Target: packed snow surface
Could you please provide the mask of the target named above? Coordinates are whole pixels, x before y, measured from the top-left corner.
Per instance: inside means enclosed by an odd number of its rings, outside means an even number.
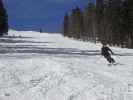
[[[101,45],[88,42],[83,42],[79,40],[70,39],[62,36],[61,34],[55,34],[41,33],[29,31],[28,32],[24,31],[17,31],[9,30],[9,36],[5,36],[0,39],[0,100],[133,100],[133,49],[121,49],[117,47],[110,48],[115,52],[114,58],[118,64],[116,65],[108,65],[107,61],[100,55],[100,51]]]

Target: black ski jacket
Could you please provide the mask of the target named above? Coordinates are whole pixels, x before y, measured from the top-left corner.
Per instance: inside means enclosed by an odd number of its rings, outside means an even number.
[[[108,47],[106,46],[107,47],[102,47],[101,52],[102,55],[106,57],[110,56],[110,52],[113,54],[112,50]]]

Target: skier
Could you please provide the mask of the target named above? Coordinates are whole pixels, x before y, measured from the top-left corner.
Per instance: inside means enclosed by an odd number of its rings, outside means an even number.
[[[103,44],[103,46],[101,50],[102,57],[103,55],[110,64],[116,63],[115,62],[115,61],[111,56],[111,54],[114,54],[110,48],[105,44]]]

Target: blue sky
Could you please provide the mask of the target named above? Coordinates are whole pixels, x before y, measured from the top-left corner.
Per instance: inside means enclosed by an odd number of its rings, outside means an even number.
[[[9,24],[11,28],[19,30],[36,30],[36,31],[40,29],[41,28],[43,28],[44,31],[49,32],[54,32],[61,31],[61,26],[63,19],[63,17],[65,13],[70,11],[73,7],[77,6],[77,5],[82,8],[86,6],[89,1],[90,0],[4,0],[4,3],[8,13],[9,19]]]

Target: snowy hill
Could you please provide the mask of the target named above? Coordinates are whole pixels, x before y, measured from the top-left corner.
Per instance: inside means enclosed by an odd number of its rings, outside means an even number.
[[[0,100],[133,100],[133,61],[132,63],[133,55],[133,50],[129,49],[112,48],[115,53],[120,55],[114,55],[115,60],[121,64],[114,66],[109,66],[104,58],[100,54],[100,44],[95,45],[95,44],[88,42],[84,42],[62,37],[64,36],[57,34],[40,33],[29,31],[30,32],[22,31],[14,31],[10,30],[9,35],[2,38],[0,38],[0,71]]]

